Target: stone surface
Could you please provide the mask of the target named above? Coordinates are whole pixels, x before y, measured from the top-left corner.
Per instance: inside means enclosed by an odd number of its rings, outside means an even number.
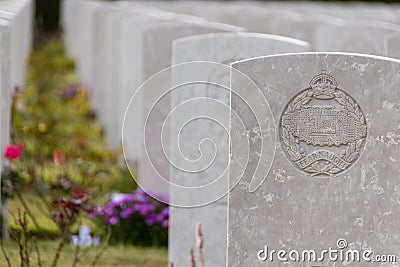
[[[378,55],[384,55],[384,49],[386,41],[386,37],[391,34],[400,33],[400,25],[388,22],[369,20],[347,20],[345,23],[337,25],[318,25],[315,34],[315,50],[325,52],[347,52],[362,53]]]
[[[232,147],[230,183],[238,183],[229,196],[228,266],[313,266],[317,265],[330,266],[370,266],[364,262],[334,262],[325,257],[325,262],[279,262],[275,253],[274,262],[258,260],[258,252],[268,246],[269,251],[283,249],[288,253],[292,250],[314,250],[318,253],[325,249],[336,249],[347,242],[347,249],[357,249],[361,253],[370,249],[374,255],[383,254],[400,256],[399,207],[399,152],[398,145],[400,132],[399,97],[398,85],[399,81],[400,61],[381,57],[335,53],[307,53],[266,57],[241,61],[231,65],[250,77],[265,95],[270,107],[270,120],[274,119],[275,126],[258,129],[256,121],[252,120],[248,108],[239,102],[232,102],[232,108],[245,123],[245,130],[238,127],[238,121],[233,120],[231,129]],[[248,187],[251,182],[257,164],[272,166],[261,186],[251,194]],[[243,133],[255,129],[259,132],[275,133],[276,138],[267,137],[277,142],[268,150],[260,151],[263,134],[249,140]],[[232,90],[242,90],[243,84],[232,76]],[[261,153],[272,153],[276,148],[274,160],[264,161]],[[306,133],[313,126],[313,140],[306,140],[302,133]],[[288,121],[298,126],[299,133],[288,125]],[[249,162],[242,158],[247,150],[250,154]],[[341,144],[329,145],[327,140],[337,140]],[[299,114],[298,119],[287,119],[292,114]],[[251,107],[257,111],[263,105]],[[319,153],[315,158],[313,152]],[[396,266],[389,264],[380,266]]]
[[[158,84],[157,79],[150,90],[143,90],[141,99],[142,109],[141,126],[137,129],[142,129],[145,137],[139,141],[145,146],[141,151],[141,155],[138,164],[138,171],[142,186],[149,191],[161,193],[168,193],[168,188],[160,183],[160,179],[169,180],[169,165],[165,157],[160,137],[163,122],[170,110],[169,101],[169,96],[164,94],[168,88],[169,81],[162,81]],[[223,24],[206,22],[188,22],[170,21],[148,27],[144,33],[144,55],[145,60],[142,69],[144,77],[148,78],[160,71],[171,66],[171,45],[173,40],[179,38],[192,35],[216,32],[238,32],[244,30],[241,28]],[[160,96],[164,96],[158,102],[157,100]],[[164,131],[168,133],[168,128]],[[158,105],[153,107],[156,103]]]
[[[95,21],[94,16],[97,9],[103,6],[112,5],[108,2],[93,0],[64,0],[62,8],[62,25],[64,32],[64,41],[67,53],[73,57],[76,61],[78,75],[82,82],[90,84],[93,82],[93,64],[92,53],[94,38],[93,34],[94,34]]]
[[[394,32],[388,33],[384,35],[383,55],[383,56],[387,56],[395,58],[400,59],[400,52],[398,48],[400,45],[400,32],[396,31]]]
[[[11,101],[12,97],[11,72],[11,31],[10,22],[4,19],[0,19],[0,33],[1,53],[0,57],[1,71],[1,95],[0,99],[1,107],[0,122],[2,126],[1,131],[1,139],[0,148],[3,152],[5,147],[9,142],[10,132]]]
[[[141,1],[141,3],[145,3],[148,5],[168,11],[173,12],[179,14],[183,14],[195,16],[202,17],[210,21],[224,23],[230,23],[228,20],[231,16],[224,17],[225,14],[229,13],[229,9],[233,5],[225,2],[215,1],[209,1],[206,6],[203,1],[172,1],[168,2],[162,1]]]
[[[94,42],[95,27],[98,26],[99,21],[94,18],[97,10],[108,3],[100,1],[84,1],[79,1],[79,3],[73,12],[76,12],[74,26],[76,31],[73,35],[72,40],[73,46],[73,55],[76,55],[77,71],[78,77],[80,81],[92,87],[94,82],[93,71],[93,59],[92,55],[94,47],[102,45]]]
[[[4,147],[9,143],[11,107],[14,87],[18,85],[22,87],[25,83],[26,64],[31,44],[31,30],[32,22],[29,16],[32,11],[32,1],[22,0],[18,1],[4,1],[0,3],[0,12],[1,56],[0,54],[1,62],[1,109],[0,122],[2,126],[1,133],[1,141],[0,146],[3,152]]]
[[[93,87],[93,99],[94,109],[98,112],[100,121],[104,127],[106,135],[107,146],[114,149],[121,147],[121,134],[123,113],[121,113],[120,100],[120,72],[125,70],[120,69],[120,42],[122,38],[121,33],[121,21],[150,11],[155,12],[155,10],[147,8],[142,5],[138,5],[116,2],[116,3],[102,6],[97,8],[94,14],[94,26],[93,31],[94,41],[92,46],[92,50],[86,60],[91,60],[92,75],[94,78],[92,83]]]
[[[158,10],[154,10],[154,12],[148,12],[141,14],[131,16],[122,20],[120,24],[120,33],[119,62],[119,102],[120,114],[118,119],[120,127],[118,130],[122,128],[125,113],[127,109],[130,100],[137,92],[142,83],[149,77],[144,73],[143,68],[145,60],[144,51],[145,47],[143,42],[144,36],[144,32],[153,25],[159,25],[173,21],[202,21],[201,18],[186,16]],[[131,111],[129,114],[129,122],[124,124],[124,151],[125,159],[130,167],[136,165],[141,156],[143,135],[142,112],[142,101],[137,101],[134,105],[130,106]]]
[[[12,87],[17,86],[24,86],[25,82],[25,78],[27,59],[29,55],[29,47],[32,41],[28,38],[32,37],[31,33],[32,29],[31,30],[32,22],[28,20],[32,18],[30,12],[32,12],[31,1],[23,0],[19,0],[17,1],[5,1],[0,3],[0,18],[9,21],[10,32],[11,43],[12,41],[10,56],[12,59],[10,65],[10,76]]]
[[[1,127],[0,134],[0,148],[2,152],[10,142],[10,132],[11,114],[12,98],[15,85],[24,86],[25,82],[26,65],[31,47],[32,43],[32,27],[33,1],[29,0],[17,0],[15,1],[1,1],[0,4],[0,91],[0,123]],[[0,204],[1,213],[5,220],[9,217],[5,208]],[[1,228],[7,239],[8,233],[6,227]],[[0,165],[6,164],[1,157]]]
[[[228,191],[229,141],[228,137],[229,121],[229,76],[230,72],[229,67],[222,68],[218,65],[213,68],[211,63],[197,69],[183,67],[183,71],[172,72],[174,85],[200,80],[211,83],[216,83],[227,88],[203,84],[198,84],[190,86],[184,86],[171,93],[171,111],[168,122],[171,128],[171,141],[169,158],[173,164],[191,172],[183,171],[177,168],[170,168],[170,176],[173,183],[178,185],[194,187],[206,184],[214,181],[218,178],[221,182],[215,183],[205,192],[201,190],[186,192],[170,187],[170,198],[172,203],[186,203],[187,206],[209,203],[225,195]],[[173,41],[173,65],[194,61],[207,61],[225,64],[245,58],[288,52],[298,52],[307,51],[310,46],[306,43],[298,40],[271,35],[248,33],[212,33],[181,38]],[[227,197],[223,197],[217,201],[203,207],[189,208],[171,207],[170,213],[169,252],[169,259],[177,266],[184,266],[188,264],[188,252],[190,247],[195,247],[195,227],[197,222],[201,222],[205,239],[205,257],[207,261],[207,266],[226,266],[227,207]],[[216,148],[200,142],[207,137],[214,141]],[[183,123],[195,118],[199,118],[187,125]],[[209,167],[203,170],[209,163]],[[192,171],[201,171],[196,173]]]

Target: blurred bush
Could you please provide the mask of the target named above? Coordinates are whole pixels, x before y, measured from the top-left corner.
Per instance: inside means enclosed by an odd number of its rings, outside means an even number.
[[[86,209],[98,201],[103,196],[115,191],[132,192],[137,186],[127,169],[121,165],[121,149],[109,150],[105,144],[102,127],[97,123],[94,113],[91,109],[90,88],[79,83],[75,74],[74,62],[65,55],[62,43],[58,38],[47,41],[44,46],[34,51],[30,58],[26,89],[16,88],[13,101],[13,113],[12,141],[14,145],[9,146],[11,152],[20,148],[20,155],[17,160],[12,160],[12,173],[6,171],[7,167],[3,169],[2,181],[3,185],[9,184],[10,192],[2,190],[2,200],[16,196],[28,199],[30,195],[41,201],[40,204],[27,201],[24,208],[31,210],[30,218],[36,217],[41,218],[39,213],[35,212],[45,209],[49,210],[50,220],[57,222],[55,216],[66,209],[53,203],[74,204],[67,207],[80,218],[82,213],[74,211],[77,203]],[[36,218],[37,223],[29,224],[31,233],[38,233],[38,225],[45,226]],[[53,227],[48,235],[55,236]],[[82,196],[77,197],[75,192],[82,192]],[[75,227],[72,221],[70,227]],[[12,174],[17,171],[17,175]]]
[[[91,109],[90,90],[87,86],[79,84],[75,75],[74,63],[71,59],[65,56],[61,42],[57,40],[51,40],[44,47],[34,52],[30,60],[30,66],[27,83],[27,88],[21,92],[16,93],[14,101],[14,115],[13,120],[14,130],[13,137],[15,144],[23,143],[25,158],[23,162],[25,169],[21,176],[27,184],[33,183],[37,185],[38,178],[46,185],[59,183],[59,178],[63,175],[69,177],[74,184],[85,187],[90,190],[90,194],[96,194],[111,187],[115,187],[115,182],[122,179],[129,181],[123,185],[131,190],[136,187],[131,177],[120,164],[121,150],[111,151],[106,148],[102,128],[97,122]],[[68,174],[60,173],[60,169],[54,164],[54,151],[59,151],[65,158],[65,166],[63,170]]]

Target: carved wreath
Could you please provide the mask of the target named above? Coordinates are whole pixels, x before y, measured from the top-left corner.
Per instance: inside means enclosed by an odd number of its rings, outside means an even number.
[[[339,90],[335,90],[334,94],[334,99],[342,108],[344,112],[351,116],[356,120],[363,124],[365,123],[365,119],[358,105],[354,101],[353,99],[348,96],[343,92]],[[294,137],[285,127],[282,127],[282,138],[283,142],[287,148],[287,152],[291,161],[297,162],[306,156],[305,152],[300,149],[298,138]],[[364,139],[365,138],[349,143],[346,149],[341,152],[340,158],[348,163],[352,163],[355,161],[361,150]],[[288,106],[288,112],[293,112],[302,108],[313,99],[313,90],[309,88],[297,96]],[[321,170],[318,165],[314,163],[303,170],[313,175],[312,176],[324,174],[331,176],[343,171],[331,163],[328,164]]]

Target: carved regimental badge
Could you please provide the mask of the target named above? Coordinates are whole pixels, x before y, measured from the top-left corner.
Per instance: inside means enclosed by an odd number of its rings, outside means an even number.
[[[337,87],[338,86],[334,78],[323,70],[323,73],[313,78],[310,83],[310,87],[302,91],[291,100],[286,107],[281,117],[280,128],[280,134],[282,147],[289,159],[301,170],[313,176],[333,176],[347,169],[357,160],[363,147],[367,133],[366,121],[361,109],[354,99],[342,90]]]

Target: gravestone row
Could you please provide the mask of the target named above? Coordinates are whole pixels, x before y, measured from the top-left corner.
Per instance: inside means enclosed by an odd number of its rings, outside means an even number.
[[[25,83],[26,66],[29,54],[31,50],[33,22],[33,1],[27,0],[19,0],[17,1],[2,1],[0,4],[0,27],[1,59],[1,123],[2,127],[1,136],[1,147],[2,151],[9,142],[11,102],[15,86],[23,87]]]
[[[397,253],[399,247],[396,226],[397,185],[395,179],[396,147],[397,129],[377,123],[387,115],[396,121],[395,87],[398,80],[398,62],[377,56],[325,52],[331,51],[360,53],[398,57],[397,44],[400,40],[397,8],[383,5],[286,3],[207,2],[119,1],[115,2],[64,0],[63,5],[63,24],[67,51],[77,59],[79,78],[92,87],[93,106],[106,132],[109,148],[117,148],[123,143],[125,160],[131,171],[137,170],[139,184],[156,198],[163,199],[159,194],[169,194],[171,207],[169,237],[169,259],[176,266],[187,266],[189,249],[196,246],[194,235],[196,222],[202,222],[206,245],[205,256],[208,266],[255,266],[266,263],[259,259],[265,244],[276,249],[325,249],[341,238],[352,248],[367,248],[380,253]],[[382,165],[377,166],[379,150],[387,161]],[[386,207],[375,215],[373,211],[382,206]],[[263,57],[283,53],[295,54]],[[378,95],[385,96],[380,104]],[[323,264],[333,264],[327,259]]]
[[[1,127],[0,134],[0,148],[2,152],[10,142],[10,134],[11,112],[14,90],[17,86],[21,88],[25,87],[25,80],[27,63],[29,55],[31,51],[32,41],[34,2],[33,0],[5,0],[0,2],[0,91],[0,123]],[[0,203],[0,208],[3,218],[7,220],[7,213]],[[7,235],[7,223],[1,231]],[[6,164],[1,159],[1,165]]]
[[[76,58],[78,71],[81,80],[93,87],[93,104],[106,131],[107,141],[110,148],[120,147],[123,116],[129,99],[134,91],[133,87],[138,87],[148,76],[144,75],[136,84],[132,81],[141,71],[129,71],[136,60],[128,57],[134,53],[128,51],[132,47],[129,42],[130,35],[126,30],[134,28],[135,23],[148,27],[151,19],[188,21],[198,21],[205,20],[239,26],[250,32],[275,34],[299,39],[310,43],[312,51],[334,51],[357,52],[391,56],[397,53],[395,48],[399,38],[399,28],[396,9],[385,5],[363,5],[349,4],[345,5],[331,4],[319,5],[304,3],[295,5],[290,3],[257,3],[235,2],[231,3],[221,2],[210,2],[206,5],[200,1],[171,2],[157,1],[126,1],[108,2],[92,0],[67,0],[63,2],[62,23],[64,28],[66,48],[69,54]],[[136,162],[140,156],[139,149],[134,150],[128,160]],[[141,16],[149,17],[149,23],[142,22]],[[140,140],[140,133],[135,132],[134,134],[136,140]],[[153,75],[158,70],[152,70]],[[140,42],[140,38],[134,38]]]

